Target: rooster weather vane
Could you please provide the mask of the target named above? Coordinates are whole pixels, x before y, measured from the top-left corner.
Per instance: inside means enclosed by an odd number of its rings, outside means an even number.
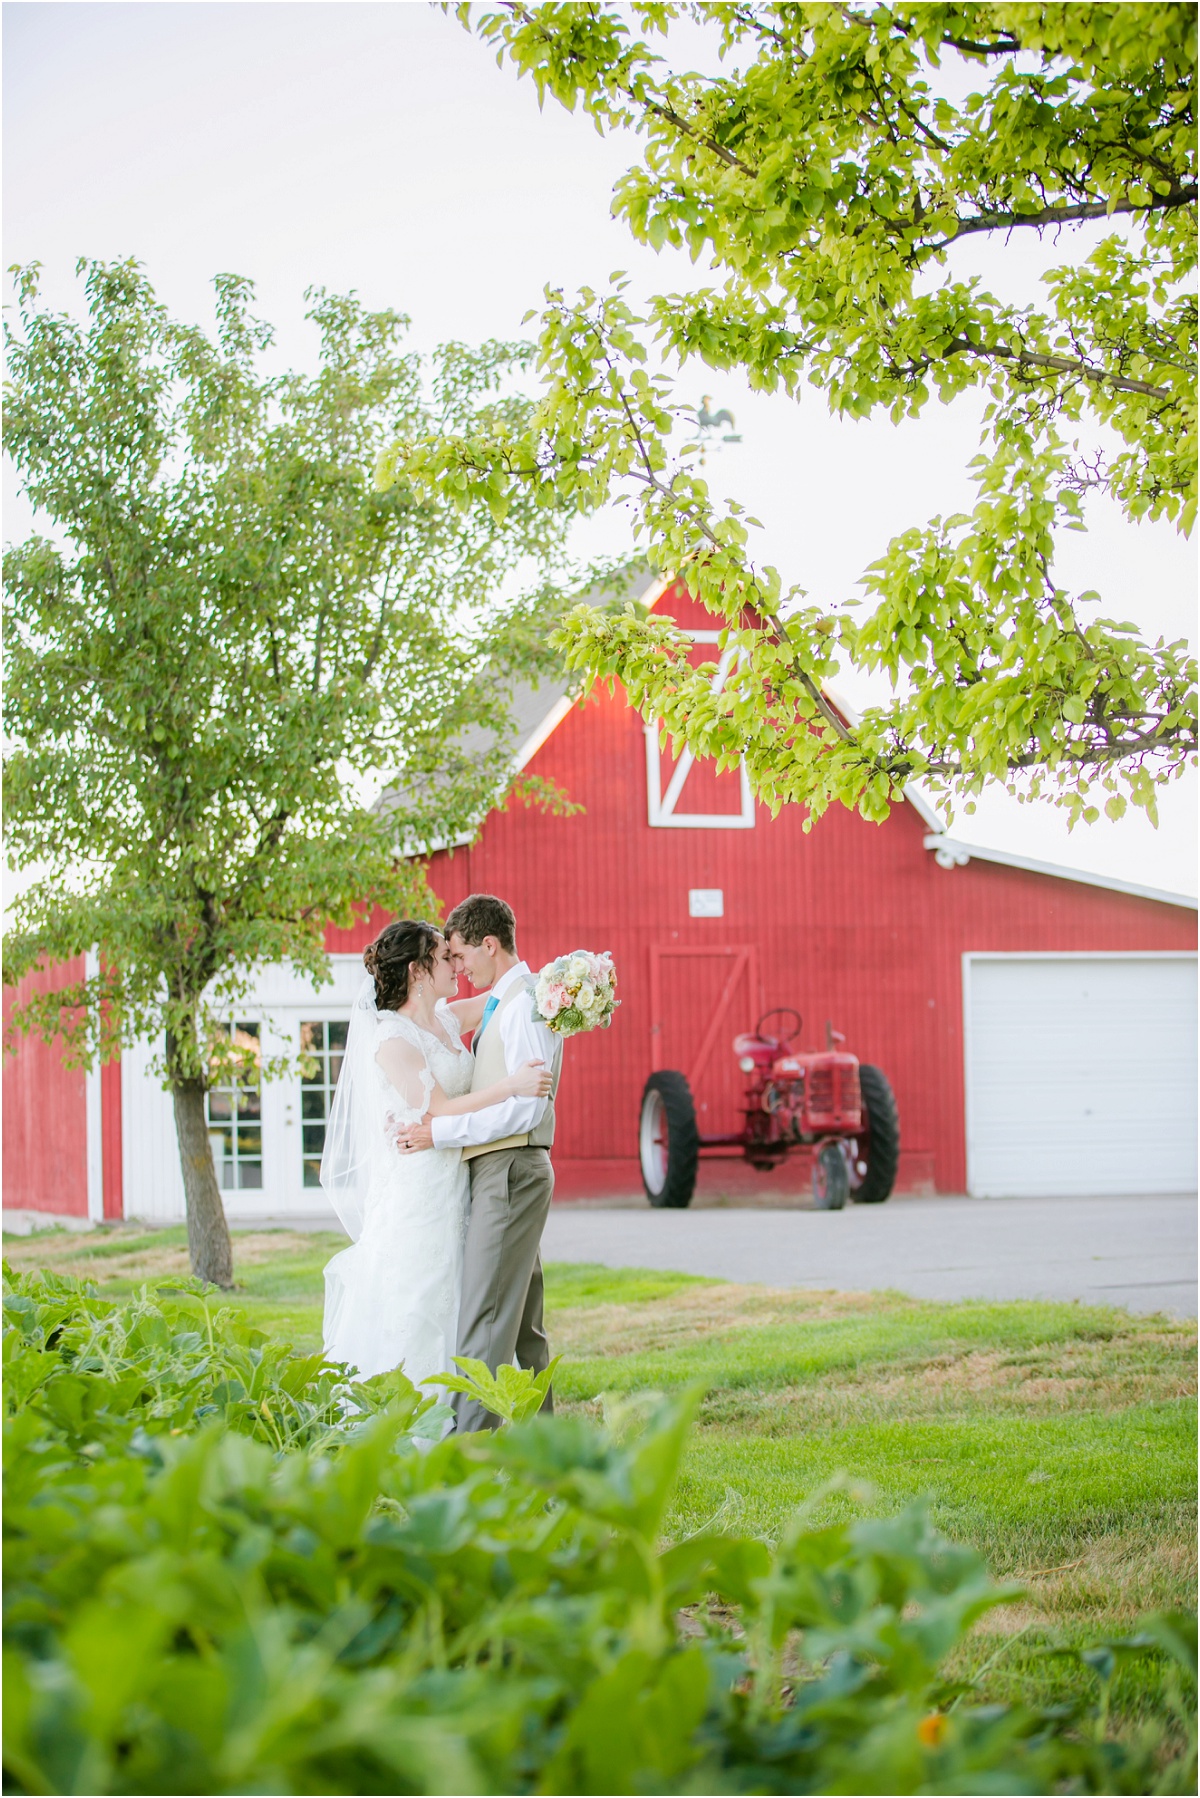
[[[695,416],[697,428],[692,440],[700,446],[702,464],[709,448],[720,450],[724,445],[742,443],[741,434],[732,434],[735,420],[731,410],[723,407],[714,413],[711,409],[713,399],[707,395],[702,397],[700,406]],[[727,427],[723,435],[721,427]]]

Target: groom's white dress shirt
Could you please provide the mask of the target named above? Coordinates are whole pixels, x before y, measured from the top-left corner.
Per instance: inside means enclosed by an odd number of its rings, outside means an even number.
[[[513,1097],[482,1110],[460,1115],[440,1115],[430,1121],[434,1144],[437,1148],[466,1148],[530,1132],[542,1119],[547,1103],[546,1099]],[[549,1068],[553,1059],[556,1041],[546,1025],[533,1020],[532,1005],[516,1000],[488,1019],[487,1030],[500,1029],[507,1073],[515,1073],[527,1061],[540,1060]],[[495,982],[489,994],[500,1000],[515,982],[534,978],[526,963],[519,961]]]

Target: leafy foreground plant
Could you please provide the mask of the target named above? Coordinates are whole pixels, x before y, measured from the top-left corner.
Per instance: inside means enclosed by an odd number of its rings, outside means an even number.
[[[491,1434],[420,1443],[413,1431],[438,1428],[435,1412],[400,1375],[360,1384],[217,1317],[193,1328],[204,1302],[186,1293],[107,1306],[81,1283],[27,1277],[6,1301],[7,1445],[5,1760],[8,1790],[21,1792],[678,1793],[751,1792],[1186,1791],[1190,1768],[1180,1759],[1155,1774],[1156,1740],[1104,1741],[1100,1715],[971,1706],[970,1693],[939,1682],[939,1664],[978,1616],[1018,1594],[991,1581],[979,1557],[934,1532],[922,1510],[822,1527],[801,1511],[776,1545],[709,1531],[662,1550],[656,1539],[698,1395],[628,1402],[603,1428],[582,1417],[537,1417]],[[1186,1623],[1160,1618],[1096,1669],[1112,1671],[1121,1653],[1164,1651],[1187,1663]],[[283,1448],[275,1440],[286,1396],[307,1407]]]

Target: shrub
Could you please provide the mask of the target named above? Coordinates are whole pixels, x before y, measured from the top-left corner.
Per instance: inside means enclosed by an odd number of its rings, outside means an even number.
[[[37,1422],[23,1426],[83,1457],[149,1449],[148,1436],[176,1436],[214,1419],[279,1451],[292,1448],[328,1449],[348,1439],[363,1416],[399,1404],[413,1429],[437,1435],[448,1410],[421,1396],[401,1373],[360,1383],[319,1354],[298,1355],[225,1308],[213,1311],[205,1301],[203,1282],[193,1279],[118,1303],[103,1301],[90,1283],[54,1274],[16,1274],[5,1264],[3,1349],[8,1415],[31,1411]]]
[[[582,1417],[535,1417],[494,1434],[433,1441],[438,1417],[400,1375],[354,1384],[343,1370],[258,1339],[187,1292],[106,1306],[78,1282],[22,1280],[5,1305],[8,1376],[6,1788],[16,1792],[673,1793],[1150,1791],[1152,1745],[1105,1742],[1088,1715],[973,1705],[938,1669],[976,1618],[1017,1594],[992,1582],[977,1554],[938,1535],[919,1506],[895,1517],[821,1524],[802,1512],[777,1545],[710,1531],[664,1548],[658,1534],[698,1396],[626,1404],[603,1428]],[[1186,1660],[1178,1625],[1158,1622],[1162,1647]],[[1161,1789],[1186,1790],[1179,1763]]]

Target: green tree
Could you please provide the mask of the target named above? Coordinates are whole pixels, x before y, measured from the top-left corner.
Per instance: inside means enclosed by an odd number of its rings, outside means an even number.
[[[37,875],[17,903],[4,971],[9,982],[99,948],[100,973],[25,997],[16,1027],[63,1037],[84,1064],[138,1037],[164,1037],[163,1074],[173,1096],[194,1271],[225,1286],[232,1280],[229,1240],[207,1136],[205,1090],[234,1057],[226,1020],[259,963],[283,961],[318,980],[328,976],[323,933],[372,905],[419,912],[433,907],[414,848],[469,832],[507,785],[506,696],[515,675],[546,667],[543,628],[550,588],[505,603],[495,596],[535,570],[548,582],[561,546],[566,515],[524,497],[467,515],[397,484],[385,495],[373,489],[374,461],[398,432],[526,430],[530,407],[513,385],[529,355],[519,344],[446,345],[427,362],[401,349],[407,320],[319,290],[308,296],[321,350],[315,374],[269,373],[270,328],[251,315],[252,287],[233,275],[216,278],[216,337],[170,319],[136,264],[84,264],[87,319],[53,313],[39,298],[37,268],[17,271],[19,326],[10,328],[5,443],[45,530],[7,552],[8,694],[7,821],[10,860]],[[386,789],[401,805],[373,803]]]
[[[545,95],[589,114],[599,130],[641,133],[645,156],[618,184],[613,208],[640,242],[708,258],[711,284],[633,309],[625,282],[572,303],[549,289],[539,349],[546,394],[526,434],[401,444],[384,468],[459,499],[523,491],[594,507],[624,496],[654,565],[684,575],[742,653],[721,694],[667,621],[576,610],[561,637],[571,665],[592,676],[620,676],[635,704],[698,754],[746,761],[755,790],[772,805],[801,800],[815,816],[835,799],[878,819],[903,782],[918,776],[951,801],[995,780],[1054,799],[1075,817],[1120,816],[1130,800],[1154,816],[1156,788],[1196,758],[1195,669],[1183,642],[1146,642],[1136,625],[1096,614],[1097,593],[1070,593],[1054,575],[1055,535],[1083,527],[1086,496],[1106,495],[1130,520],[1166,518],[1188,531],[1195,515],[1195,8],[1178,4],[670,4],[511,4],[458,13]],[[815,386],[836,415],[915,418],[930,402],[977,390],[984,419],[974,511],[912,526],[886,546],[864,574],[870,614],[821,610],[748,556],[748,521],[735,504],[719,508],[678,437],[683,408],[653,357],[744,372],[755,389],[796,395]],[[1022,304],[1007,304],[961,267],[961,245],[981,235],[1045,239],[1049,265]],[[896,696],[849,729],[821,692],[840,649],[858,669],[887,671]],[[680,17],[709,26],[728,69],[716,77],[676,71],[636,30],[667,39]],[[1064,243],[1089,230],[1074,262],[1061,261]]]

